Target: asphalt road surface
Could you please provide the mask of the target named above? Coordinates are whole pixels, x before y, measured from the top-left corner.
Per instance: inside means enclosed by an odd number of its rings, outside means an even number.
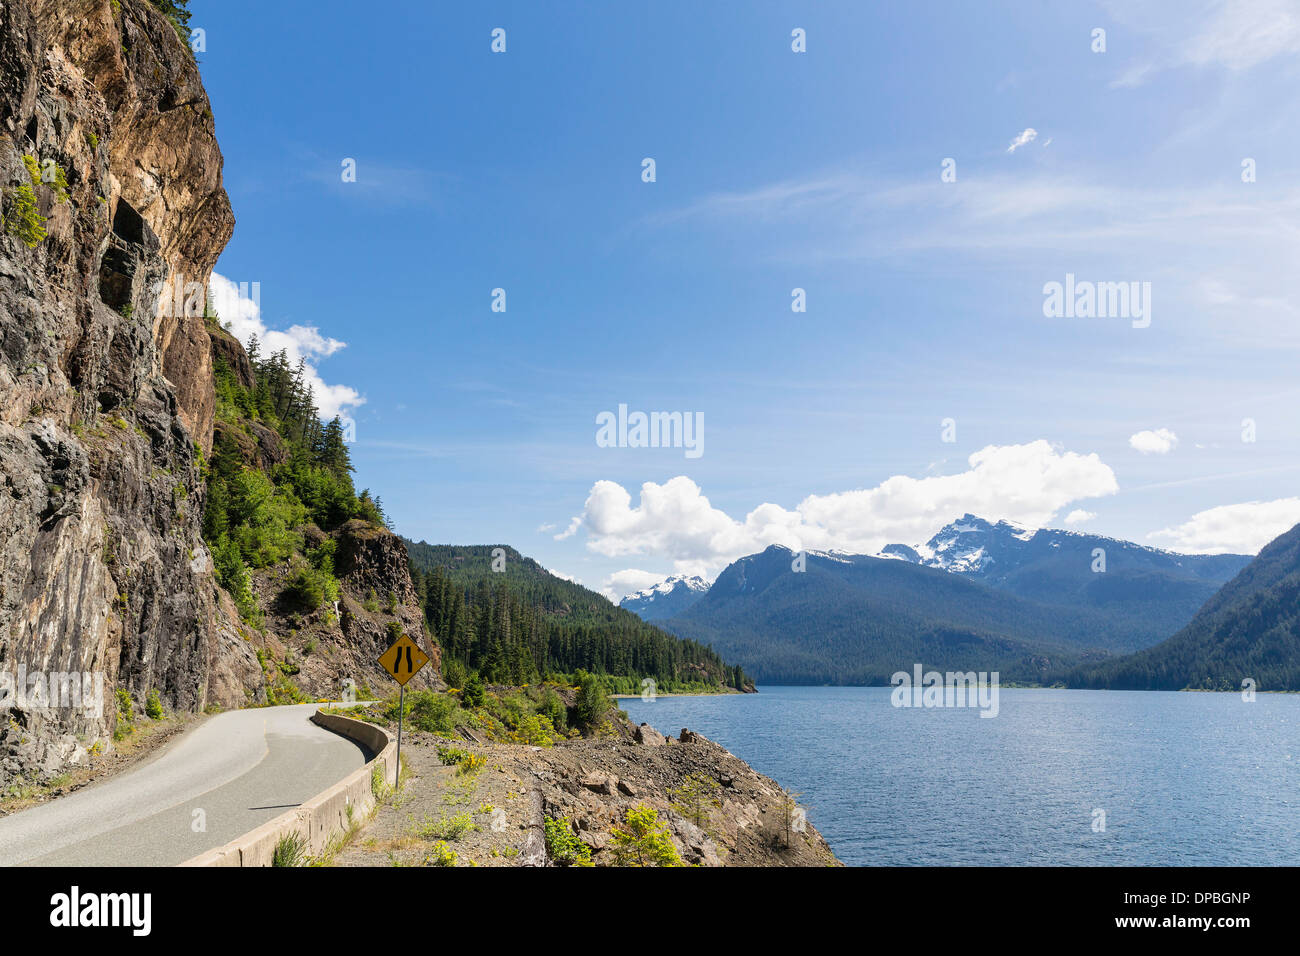
[[[0,819],[0,866],[170,866],[226,843],[301,804],[362,766],[370,755],[354,743],[309,722],[317,704],[232,711],[216,715],[169,743],[149,762],[74,793]]]

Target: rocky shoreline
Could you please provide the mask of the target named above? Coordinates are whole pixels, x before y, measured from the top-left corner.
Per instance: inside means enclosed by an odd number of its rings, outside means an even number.
[[[629,811],[650,811],[683,866],[839,866],[832,850],[801,810],[795,797],[718,744],[685,728],[676,738],[663,736],[646,724],[637,726],[620,717],[609,734],[563,741],[547,747],[491,742],[468,730],[453,738],[418,732],[403,737],[403,760],[409,773],[400,792],[389,796],[330,862],[342,866],[404,865],[519,866],[571,865],[573,861],[557,854],[557,847],[575,841],[585,849],[576,852],[597,867],[629,864],[619,845],[619,832],[626,833]]]

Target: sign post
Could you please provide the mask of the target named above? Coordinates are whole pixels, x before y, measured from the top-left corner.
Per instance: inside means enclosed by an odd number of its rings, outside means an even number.
[[[400,785],[400,761],[402,732],[404,720],[404,694],[405,684],[431,660],[416,643],[404,634],[378,658],[378,662],[399,684],[399,722],[396,753],[396,761],[394,789]]]

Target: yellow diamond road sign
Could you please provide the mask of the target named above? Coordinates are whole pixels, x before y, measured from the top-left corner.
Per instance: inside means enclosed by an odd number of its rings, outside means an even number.
[[[404,635],[378,658],[380,664],[400,685],[404,685],[431,660],[414,641]]]

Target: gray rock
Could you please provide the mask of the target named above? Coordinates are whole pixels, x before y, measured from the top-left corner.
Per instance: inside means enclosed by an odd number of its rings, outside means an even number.
[[[666,742],[666,738],[647,723],[642,723],[634,730],[634,737],[638,743],[648,746],[663,746]]]

